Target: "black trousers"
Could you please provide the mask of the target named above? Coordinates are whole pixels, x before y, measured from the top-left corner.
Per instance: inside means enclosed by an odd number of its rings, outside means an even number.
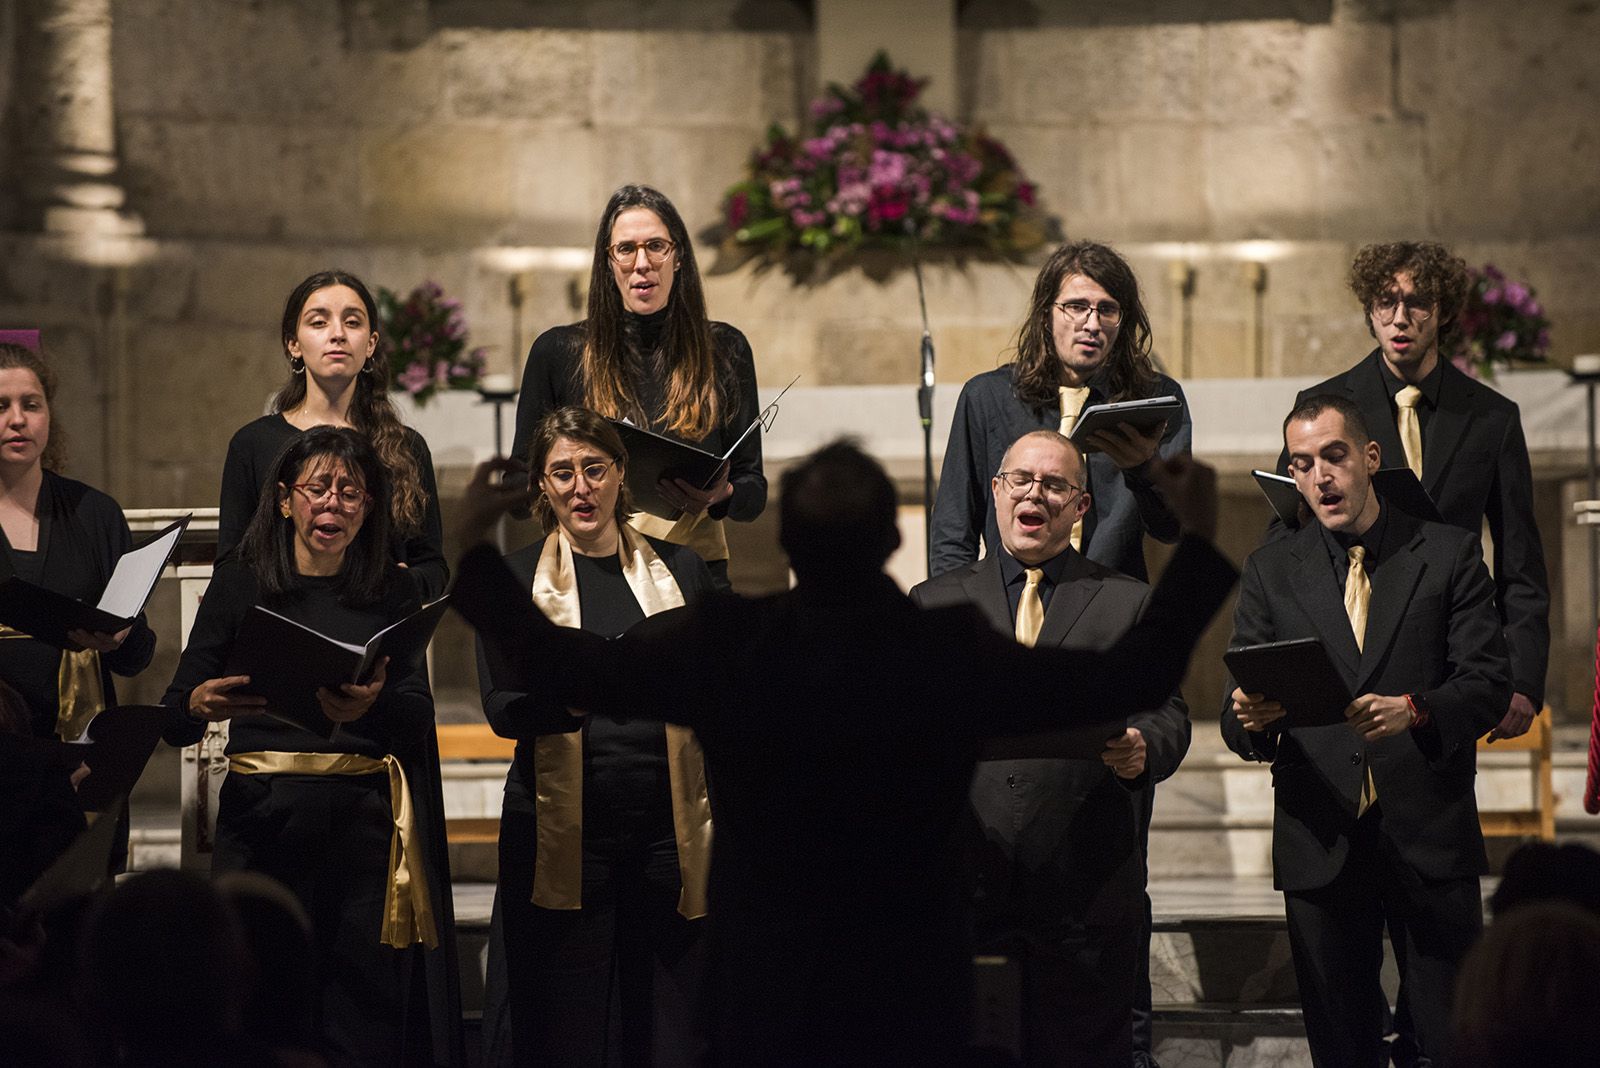
[[[536,832],[533,814],[507,807],[502,815],[497,896],[502,921],[512,1055],[518,1065],[669,1065],[702,1063],[706,1051],[699,1018],[704,965],[700,920],[686,921],[678,912],[680,879],[675,841],[650,834],[585,837],[581,910],[550,910],[531,903]]]
[[[1479,878],[1426,880],[1407,865],[1381,831],[1380,801],[1359,820],[1345,867],[1333,882],[1313,890],[1284,892],[1291,947],[1313,1063],[1320,1068],[1380,1068],[1388,1056],[1383,1042],[1388,1007],[1380,983],[1383,933],[1387,927],[1422,1054],[1438,1064],[1447,1040],[1454,981],[1461,959],[1483,929]]]
[[[381,1065],[425,1063],[426,1011],[420,1004],[408,1011],[416,949],[398,950],[380,942],[392,824],[387,775],[315,776],[266,774],[229,774],[221,787],[213,871],[245,870],[263,873],[284,883],[299,899],[312,924],[317,986],[313,1017],[335,1063]]]

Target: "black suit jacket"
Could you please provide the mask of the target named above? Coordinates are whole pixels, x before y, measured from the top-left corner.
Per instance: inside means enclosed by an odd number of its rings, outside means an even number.
[[[1437,408],[1430,416],[1423,440],[1423,483],[1447,523],[1479,535],[1486,518],[1492,535],[1496,600],[1507,644],[1513,690],[1528,696],[1536,708],[1543,705],[1549,652],[1549,589],[1545,559],[1533,511],[1531,468],[1517,404],[1491,388],[1476,381],[1444,361]],[[1394,411],[1384,381],[1381,350],[1377,350],[1350,369],[1300,393],[1295,403],[1317,393],[1339,393],[1355,401],[1382,451],[1383,466],[1405,466]],[[1287,472],[1287,453],[1280,455],[1278,471]]]
[[[1427,726],[1367,744],[1347,725],[1246,732],[1231,709],[1232,678],[1228,678],[1221,724],[1227,744],[1246,759],[1271,760],[1275,801],[1273,849],[1275,885],[1284,890],[1310,890],[1332,881],[1345,862],[1363,780],[1369,766],[1377,792],[1383,832],[1404,862],[1427,879],[1480,875],[1487,867],[1474,797],[1475,741],[1502,717],[1510,695],[1505,647],[1477,537],[1448,525],[1422,522],[1391,508],[1381,561],[1375,573],[1364,647],[1357,649],[1320,527],[1314,524],[1260,548],[1246,560],[1231,645],[1320,637],[1354,695],[1419,695],[1432,717]]]
[[[979,761],[970,790],[976,909],[981,930],[1070,922],[1106,925],[1130,923],[1141,915],[1144,872],[1135,822],[1139,788],[1172,775],[1189,749],[1191,730],[1187,706],[1175,692],[1158,707],[1129,715],[1127,724],[1140,730],[1147,745],[1146,772],[1132,781],[1119,778],[1098,759],[995,759]],[[1037,645],[1073,649],[1107,649],[1139,620],[1151,590],[1147,584],[1095,563],[1071,549],[1042,623]],[[999,634],[1013,635],[1014,626],[997,552],[978,562],[920,584],[910,592],[913,602],[928,609],[968,603],[976,606]],[[1039,691],[1069,702],[1074,695],[1040,678]]]
[[[947,1054],[967,1033],[969,964],[953,836],[981,738],[1136,712],[1157,705],[1177,686],[1194,643],[1234,582],[1234,569],[1206,543],[1184,539],[1140,623],[1108,654],[1023,648],[967,607],[922,612],[881,573],[857,582],[805,583],[784,594],[753,600],[724,596],[647,619],[613,641],[547,623],[492,549],[480,546],[463,557],[454,604],[483,635],[488,662],[502,685],[515,686],[540,663],[566,665],[544,679],[554,697],[572,707],[682,722],[697,731],[716,790],[716,838],[710,882],[707,1003],[717,1057],[730,1064],[789,1058],[798,1063]],[[1054,676],[1075,701],[1038,702],[1037,678]]]

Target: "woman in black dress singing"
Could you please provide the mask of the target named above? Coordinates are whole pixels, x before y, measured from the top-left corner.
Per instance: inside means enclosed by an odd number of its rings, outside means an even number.
[[[219,559],[234,551],[254,513],[263,482],[273,462],[290,438],[318,425],[348,426],[368,437],[393,479],[391,556],[407,567],[425,602],[443,594],[449,574],[442,552],[442,531],[433,464],[424,438],[401,423],[388,397],[389,366],[381,351],[375,302],[362,280],[341,270],[325,270],[306,278],[290,293],[281,320],[281,339],[290,375],[272,402],[272,412],[241,427],[230,442],[223,474],[219,518]]]
[[[217,566],[164,703],[175,711],[166,739],[177,746],[198,741],[208,721],[230,719],[229,774],[221,789],[212,870],[253,870],[284,882],[305,906],[314,928],[320,1031],[340,1063],[391,1064],[430,1063],[420,1046],[428,1013],[407,1002],[414,942],[435,945],[439,936],[414,825],[410,791],[398,757],[421,749],[433,728],[433,703],[423,678],[398,663],[381,665],[369,683],[315,692],[322,714],[338,725],[331,738],[267,714],[265,698],[251,695],[251,678],[225,672],[239,629],[257,604],[343,642],[361,643],[419,606],[417,588],[389,557],[390,485],[386,467],[365,437],[347,428],[317,427],[290,441],[266,476],[257,508],[237,552]]]
[[[523,376],[512,456],[523,457],[535,426],[553,409],[573,404],[674,437],[721,456],[759,415],[753,357],[745,337],[734,327],[707,319],[704,295],[689,234],[677,210],[663,194],[646,186],[628,185],[612,194],[597,229],[585,321],[544,331],[532,344]],[[729,588],[724,518],[750,523],[764,510],[767,494],[758,433],[748,438],[716,481],[703,488],[680,480],[662,481],[661,494],[683,514],[674,521],[639,512],[631,523],[649,536],[690,547],[706,561],[719,588]]]
[[[693,1064],[703,1055],[696,1018],[701,969],[700,937],[711,843],[711,817],[699,744],[687,728],[598,716],[576,718],[562,706],[498,682],[480,647],[479,666],[485,713],[496,733],[519,741],[504,793],[497,894],[503,924],[512,1046],[517,1064]],[[611,637],[649,616],[698,599],[713,589],[705,564],[689,549],[641,535],[627,524],[631,501],[624,483],[627,456],[615,429],[594,412],[567,406],[545,416],[532,430],[527,457],[537,513],[549,536],[507,557],[543,612],[562,623]],[[469,491],[468,504],[491,493],[481,481]]]
[[[129,527],[118,504],[106,494],[60,474],[66,442],[55,417],[56,382],[52,371],[38,353],[16,344],[0,344],[0,579],[12,575],[90,603],[97,602],[120,557],[133,544]],[[116,633],[69,632],[74,648],[64,650],[0,625],[0,678],[18,691],[29,710],[31,734],[77,740],[95,714],[117,703],[111,675],[135,676],[150,663],[156,641],[142,614],[132,626]]]

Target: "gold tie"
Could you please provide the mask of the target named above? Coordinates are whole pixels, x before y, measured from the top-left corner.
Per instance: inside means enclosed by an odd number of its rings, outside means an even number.
[[[1060,418],[1058,430],[1064,436],[1070,436],[1078,418],[1086,403],[1089,392],[1089,387],[1076,387],[1059,386]],[[1082,549],[1083,520],[1081,518],[1074,523],[1070,537],[1070,544],[1075,549]]]
[[[1423,474],[1421,429],[1416,406],[1423,395],[1417,386],[1407,385],[1396,394],[1397,414],[1397,427],[1407,465],[1420,480]]]
[[[1017,642],[1032,648],[1036,642],[1043,622],[1044,610],[1038,589],[1043,572],[1038,568],[1029,568],[1025,570],[1026,584],[1020,598],[1015,624],[1015,635]]]
[[[1364,568],[1365,547],[1356,544],[1348,549],[1349,568],[1345,582],[1344,603],[1358,649],[1364,650],[1364,634],[1366,629],[1371,592],[1370,582]],[[1365,773],[1358,805],[1358,817],[1365,812],[1376,799],[1376,791],[1369,765]]]

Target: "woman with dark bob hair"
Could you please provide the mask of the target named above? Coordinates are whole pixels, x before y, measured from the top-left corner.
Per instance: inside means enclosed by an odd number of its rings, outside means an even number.
[[[586,320],[546,330],[533,343],[524,369],[512,456],[523,457],[535,426],[552,410],[567,405],[579,406],[671,436],[721,456],[756,419],[759,409],[753,358],[748,342],[734,326],[709,320],[691,239],[680,215],[665,195],[647,186],[629,185],[618,189],[607,203],[596,232]],[[636,529],[655,538],[689,546],[708,563],[718,587],[728,589],[728,550],[722,520],[754,521],[765,507],[767,492],[758,433],[750,436],[712,486],[699,488],[680,479],[661,482],[661,495],[682,513],[675,521],[640,512],[631,520]]]
[[[381,348],[375,303],[365,283],[350,273],[332,268],[306,277],[289,295],[282,314],[280,336],[290,375],[271,403],[272,412],[245,425],[231,438],[223,471],[219,524],[219,558],[233,552],[244,536],[271,465],[291,438],[315,426],[347,426],[366,436],[391,475],[389,556],[406,566],[424,601],[440,596],[448,583],[448,568],[442,552],[442,526],[431,454],[422,436],[402,424],[388,396],[389,364]]]
[[[413,1031],[428,1015],[407,1005],[415,942],[436,945],[438,936],[403,760],[409,770],[433,730],[433,701],[422,676],[402,665],[381,663],[370,683],[316,691],[322,712],[338,726],[330,739],[267,714],[265,699],[251,694],[251,678],[224,674],[240,627],[257,604],[340,641],[359,644],[419,607],[417,587],[390,558],[391,485],[387,468],[368,438],[350,429],[322,426],[294,436],[266,472],[258,504],[237,553],[218,564],[164,702],[175,712],[166,740],[178,746],[198,742],[208,722],[229,720],[229,773],[221,789],[212,869],[257,871],[283,881],[304,905],[314,929],[320,1033],[340,1063],[399,1064],[426,1062]]]
[[[541,696],[499,688],[479,643],[479,668],[484,710],[495,732],[518,742],[504,792],[496,905],[502,922],[511,1044],[518,1064],[647,1064],[698,1063],[702,1051],[696,1017],[701,968],[700,936],[711,842],[711,816],[699,743],[687,728],[596,715],[579,718]],[[714,589],[706,565],[689,549],[642,535],[630,527],[625,448],[611,425],[593,411],[565,406],[542,417],[529,436],[527,460],[536,513],[548,532],[546,537],[506,558],[541,610],[562,624],[614,637],[653,614],[698,600]]]

